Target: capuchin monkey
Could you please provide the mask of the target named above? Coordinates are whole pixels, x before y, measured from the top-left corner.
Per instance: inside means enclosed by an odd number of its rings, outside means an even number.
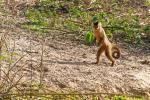
[[[97,22],[93,22],[93,27],[94,35],[96,39],[97,44],[98,42],[99,48],[97,52],[96,58],[96,62],[93,64],[98,64],[99,62],[100,57],[103,52],[105,52],[106,57],[112,62],[111,66],[114,66],[115,62],[115,59],[118,59],[120,56],[120,49],[116,46],[111,43],[108,39],[104,30],[100,22],[96,21]]]

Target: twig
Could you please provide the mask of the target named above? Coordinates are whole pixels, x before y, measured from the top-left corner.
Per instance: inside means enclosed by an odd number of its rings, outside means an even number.
[[[25,55],[24,55],[18,59],[9,69],[8,71],[8,75],[9,77],[9,72],[15,67],[17,63],[23,59]]]
[[[13,85],[9,87],[5,93],[2,94],[5,95],[9,93],[12,88],[16,87],[17,84],[18,86],[18,84],[23,77],[23,74],[16,82],[15,84],[11,84]]]
[[[43,65],[43,61],[44,49],[44,45],[42,40],[42,49],[41,47],[42,51],[40,64],[39,66],[41,70],[40,73],[40,87],[38,88],[41,88],[42,82],[43,76],[44,78]],[[42,73],[43,71],[43,75]],[[44,42],[45,42],[45,41],[44,40]]]
[[[32,60],[32,55],[31,53],[30,60],[31,61],[30,64],[31,73],[30,76],[30,99],[32,97],[31,93],[32,87],[32,77],[33,71],[32,73],[33,69],[32,71],[33,67],[32,69],[33,65]],[[32,51],[31,38],[29,36],[30,42],[30,53]],[[31,36],[31,31],[30,34]]]
[[[0,40],[0,58],[2,55],[2,48],[4,43],[7,44],[5,43],[6,35],[9,33],[4,33],[4,36],[3,34]],[[2,66],[1,63],[1,59],[0,62],[0,81],[2,76],[1,75]]]

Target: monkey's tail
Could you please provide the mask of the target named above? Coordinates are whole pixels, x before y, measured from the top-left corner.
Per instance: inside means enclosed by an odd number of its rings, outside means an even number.
[[[112,54],[113,58],[117,59],[120,58],[121,52],[119,48],[117,46],[113,45],[112,50]]]

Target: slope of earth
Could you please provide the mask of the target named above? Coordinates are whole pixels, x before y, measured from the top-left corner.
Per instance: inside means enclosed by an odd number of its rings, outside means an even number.
[[[13,69],[16,70],[20,68],[18,67],[23,67],[22,73],[17,73],[19,78],[19,74],[23,74],[24,76],[21,81],[25,84],[31,81],[31,80],[36,83],[42,83],[48,87],[48,89],[55,91],[63,91],[94,92],[100,92],[115,93],[136,94],[136,95],[140,94],[144,94],[149,95],[150,91],[150,62],[149,64],[150,55],[149,46],[147,49],[141,50],[130,47],[131,48],[127,47],[120,44],[122,53],[121,58],[119,59],[114,67],[110,67],[110,63],[104,55],[102,55],[100,63],[97,65],[92,64],[95,60],[96,50],[97,52],[98,47],[94,46],[88,46],[82,43],[75,41],[70,40],[69,37],[71,35],[65,35],[56,31],[51,32],[43,39],[37,37],[36,33],[32,34],[17,27],[13,25],[8,27],[1,24],[0,31],[1,29],[1,35],[4,33],[8,33],[6,40],[7,47],[10,53],[13,49],[17,56],[14,57],[14,60],[19,59],[20,56],[25,55],[16,65]],[[3,68],[7,68],[7,64],[3,63]]]

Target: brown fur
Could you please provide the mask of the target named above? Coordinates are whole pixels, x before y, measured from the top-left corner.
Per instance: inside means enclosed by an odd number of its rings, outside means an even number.
[[[98,64],[99,62],[100,56],[104,51],[106,56],[112,63],[111,66],[114,66],[115,62],[115,59],[118,59],[120,56],[120,49],[116,46],[112,44],[111,43],[108,39],[103,28],[102,27],[101,23],[96,22],[95,24],[94,22],[93,29],[94,29],[94,33],[96,40],[100,47],[99,47],[96,57],[97,62],[96,60],[95,64]]]

